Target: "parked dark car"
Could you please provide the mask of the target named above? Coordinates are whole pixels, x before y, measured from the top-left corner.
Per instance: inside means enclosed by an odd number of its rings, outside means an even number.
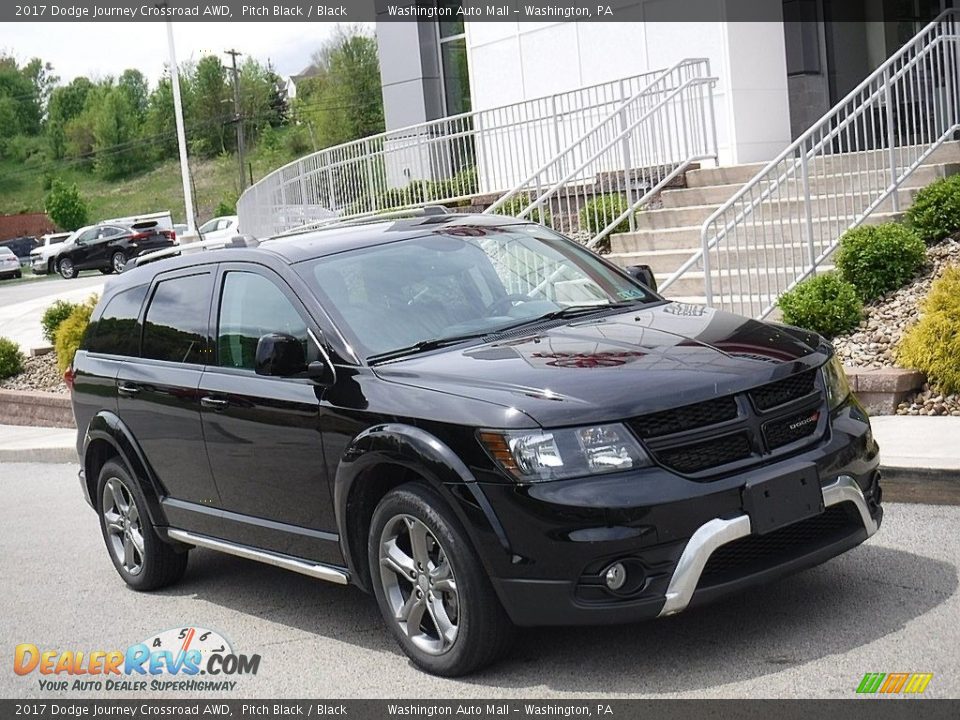
[[[469,673],[505,653],[515,626],[622,623],[663,616],[825,561],[863,542],[878,529],[882,516],[877,449],[866,413],[850,391],[831,345],[814,333],[663,299],[601,257],[539,225],[494,216],[425,216],[317,230],[266,241],[256,248],[226,248],[142,264],[109,281],[67,379],[72,391],[83,492],[97,512],[111,560],[123,580],[136,590],[157,589],[180,579],[191,547],[212,548],[372,592],[391,632],[414,663],[433,674]]]
[[[31,251],[39,245],[39,241],[36,237],[28,236],[22,236],[2,241],[0,241],[0,247],[6,247],[10,249],[22,264],[24,264],[29,261]]]
[[[56,256],[56,271],[66,279],[76,278],[80,271],[95,269],[105,274],[122,272],[131,259],[143,253],[172,246],[176,243],[174,231],[156,228],[156,223],[151,222],[142,225],[127,226],[115,224],[103,224],[92,227],[79,234],[72,243],[63,247]]]

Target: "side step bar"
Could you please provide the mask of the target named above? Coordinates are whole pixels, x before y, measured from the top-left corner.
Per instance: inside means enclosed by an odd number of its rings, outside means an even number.
[[[170,538],[186,544],[202,547],[275,566],[326,581],[341,585],[349,584],[350,576],[346,570],[332,566],[296,558],[223,540],[195,534],[184,530],[169,528],[166,533]]]

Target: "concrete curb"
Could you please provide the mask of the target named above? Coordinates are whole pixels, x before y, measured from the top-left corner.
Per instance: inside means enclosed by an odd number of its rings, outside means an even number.
[[[0,390],[0,424],[40,427],[69,428],[75,427],[70,395],[66,393],[58,393],[34,391]]]
[[[47,448],[34,448],[0,449],[0,463],[44,463],[51,464],[78,463],[77,451],[72,447],[49,447]]]

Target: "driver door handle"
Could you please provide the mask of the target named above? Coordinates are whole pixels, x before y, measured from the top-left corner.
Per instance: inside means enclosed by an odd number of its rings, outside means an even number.
[[[210,397],[212,396],[203,396],[200,401],[202,407],[214,410],[223,410],[229,406],[229,401],[225,399]]]
[[[121,396],[130,397],[135,396],[141,392],[141,390],[137,385],[125,382],[120,382],[117,386],[117,391]]]

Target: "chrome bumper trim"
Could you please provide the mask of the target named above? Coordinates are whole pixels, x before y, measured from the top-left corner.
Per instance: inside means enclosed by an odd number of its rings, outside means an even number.
[[[712,553],[721,546],[751,534],[751,523],[748,515],[744,514],[730,519],[713,519],[701,526],[691,537],[684,549],[667,589],[665,602],[658,616],[663,617],[681,612],[688,606],[699,582],[702,573]],[[832,483],[822,488],[824,506],[829,507],[844,502],[852,502],[857,509],[869,538],[879,529],[877,523],[873,518],[861,489],[852,477],[842,474]]]
[[[170,538],[187,544],[206,548],[279,567],[340,585],[348,585],[350,575],[344,570],[320,563],[304,560],[201,535],[170,527],[166,533]]]

